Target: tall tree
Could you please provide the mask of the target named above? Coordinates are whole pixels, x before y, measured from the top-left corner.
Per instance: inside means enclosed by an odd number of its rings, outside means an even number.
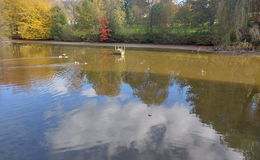
[[[126,0],[125,6],[126,10],[126,17],[127,23],[134,24],[144,24],[144,22],[147,18],[149,14],[149,10],[150,6],[148,1],[146,0]]]
[[[50,30],[50,24],[51,12],[50,14],[51,4],[46,0],[28,0],[20,0],[18,1],[14,0],[4,0],[4,5],[5,15],[8,20],[12,22],[11,27],[13,37],[17,37],[27,39],[48,39],[51,37]]]
[[[76,27],[77,29],[83,31],[87,31],[87,32],[91,31],[97,27],[97,21],[98,19],[94,4],[89,0],[81,0],[78,4],[76,8]]]
[[[9,29],[8,27],[9,23],[5,18],[3,15],[4,14],[3,11],[4,11],[3,8],[3,2],[4,1],[0,0],[0,43],[1,45],[1,41],[5,40],[7,39],[9,35],[8,32],[9,34]]]
[[[21,21],[19,22],[21,39],[22,38],[27,39],[47,39],[51,38],[50,29],[51,11],[50,13],[51,5],[47,0],[32,0],[31,5],[27,5],[28,1],[25,2],[26,4],[24,8],[23,7],[21,15],[22,13]]]
[[[153,27],[159,27],[161,29],[165,29],[170,26],[170,22],[171,22],[173,18],[175,13],[176,13],[176,8],[177,8],[175,4],[171,1],[164,1],[153,5],[151,9],[150,18],[150,28],[152,32]]]
[[[106,18],[110,21],[110,25],[114,33],[115,32],[119,32],[125,23],[125,7],[124,9],[125,1],[123,0],[106,0],[105,3],[105,8],[104,8],[106,12]]]
[[[65,0],[64,2],[63,0],[63,5],[68,16],[69,22],[70,24],[74,24],[76,20],[75,21],[76,17],[76,9],[78,2],[78,0]]]
[[[62,31],[63,28],[67,23],[66,15],[65,14],[61,8],[57,6],[56,6],[51,9],[51,32],[52,38],[56,40],[60,40],[61,39]]]
[[[200,30],[203,28],[209,29],[214,23],[215,19],[216,12],[217,6],[217,1],[219,0],[187,0],[180,4],[179,9],[174,20],[181,24],[181,27],[190,28],[199,28]]]

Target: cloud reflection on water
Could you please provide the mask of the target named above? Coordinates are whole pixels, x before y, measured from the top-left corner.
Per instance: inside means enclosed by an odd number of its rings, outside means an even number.
[[[89,97],[96,97],[97,95],[94,89],[92,88],[88,88],[90,89],[83,90],[81,93],[81,95],[83,95]]]
[[[62,159],[81,159],[84,157],[88,159],[162,159],[167,160],[167,159],[212,160],[221,160],[225,159],[232,160],[236,160],[243,159],[243,154],[233,150],[226,145],[219,134],[209,126],[202,123],[198,117],[191,113],[187,107],[176,104],[171,107],[164,107],[164,106],[148,108],[146,105],[139,102],[129,102],[123,105],[116,98],[103,101],[89,100],[84,107],[75,110],[65,114],[56,129],[50,130],[47,135],[48,140],[54,153],[54,159],[58,159],[62,157]],[[152,114],[151,118],[147,114]]]

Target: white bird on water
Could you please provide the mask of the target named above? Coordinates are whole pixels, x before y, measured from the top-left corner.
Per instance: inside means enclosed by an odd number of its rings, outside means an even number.
[[[59,56],[60,60],[62,58],[67,58],[69,57],[65,54],[63,54]]]
[[[204,75],[206,74],[206,71],[203,69],[201,69],[201,74]]]

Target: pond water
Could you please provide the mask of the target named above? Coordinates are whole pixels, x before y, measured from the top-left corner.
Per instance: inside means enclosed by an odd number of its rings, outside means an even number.
[[[111,55],[112,49],[75,46],[27,44],[13,44],[15,45],[0,47],[0,160],[123,160],[238,160],[243,159],[260,160],[260,57],[248,56],[228,56],[208,54],[194,54],[177,51],[164,51],[144,49],[127,49],[125,57]],[[61,54],[66,54],[69,58],[59,58]]]

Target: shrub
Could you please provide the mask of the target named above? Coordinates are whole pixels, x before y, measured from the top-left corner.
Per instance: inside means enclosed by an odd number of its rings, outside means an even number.
[[[73,30],[71,25],[66,25],[62,27],[62,29],[61,40],[66,41],[78,41],[81,39],[77,36],[76,36],[75,32]]]
[[[91,30],[87,30],[89,31],[75,31],[74,34],[79,40],[89,42],[97,42],[99,37],[97,33]]]
[[[245,41],[243,42],[238,42],[236,45],[235,43],[236,49],[241,50],[253,50],[254,46],[250,43]]]
[[[109,41],[110,42],[115,42],[134,43],[147,43],[166,44],[187,44],[206,45],[213,45],[215,42],[217,38],[207,33],[187,33],[189,34],[181,33],[154,33],[144,34],[146,33],[140,34],[142,33],[136,34],[128,34],[120,33],[122,34],[118,34],[112,35],[112,36]]]
[[[107,27],[109,27],[109,21],[105,18],[101,18],[99,19],[100,27],[99,33],[100,33],[99,37],[99,41],[105,41],[109,39],[110,36],[111,38],[111,33],[109,32],[113,31]]]

